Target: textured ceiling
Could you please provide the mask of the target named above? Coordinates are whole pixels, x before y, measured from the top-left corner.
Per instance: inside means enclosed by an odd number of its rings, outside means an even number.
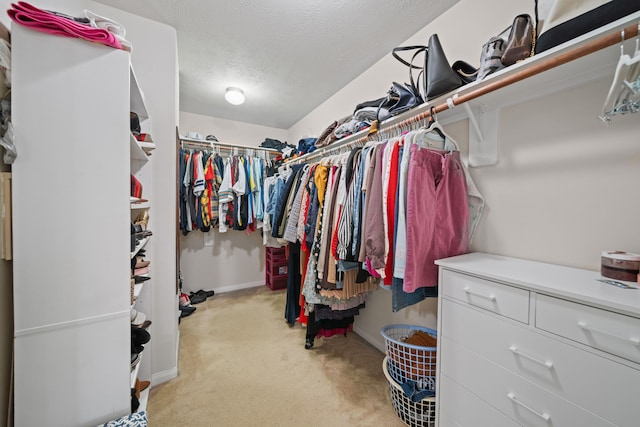
[[[192,0],[97,0],[101,3],[172,26],[177,30],[180,77],[180,110],[233,120],[279,128],[287,129],[384,56],[459,0],[243,0],[230,1]],[[230,105],[224,99],[225,88],[236,85],[244,90],[247,102],[239,106]]]

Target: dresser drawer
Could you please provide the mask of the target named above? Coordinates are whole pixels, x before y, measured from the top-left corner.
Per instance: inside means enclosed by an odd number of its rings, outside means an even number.
[[[500,412],[495,409],[460,385],[443,375],[440,380],[440,387],[438,390],[438,396],[442,401],[439,411],[438,418],[438,425],[442,427],[478,427],[479,425],[495,427],[517,427],[518,424]]]
[[[517,375],[512,373],[445,337],[441,337],[439,345],[441,374],[448,376],[454,381],[465,386],[471,393],[481,397],[489,404],[512,419],[519,424],[532,427],[567,426],[584,426],[595,427],[615,425]],[[604,399],[608,399],[608,390],[600,388],[598,384],[592,384],[586,379],[585,384],[590,390]]]
[[[538,294],[536,298],[536,316],[535,327],[584,344],[603,351],[635,362],[640,363],[640,319],[544,295]]]
[[[524,323],[529,323],[529,291],[514,287],[442,269],[440,286],[442,294],[469,304]]]
[[[640,395],[640,370],[635,369],[589,352],[583,351],[568,343],[559,341],[544,335],[532,328],[505,321],[495,316],[471,309],[464,305],[450,301],[442,300],[441,314],[446,321],[442,322],[438,335],[456,342],[481,356],[530,381],[618,425],[634,425],[640,418],[640,405],[636,404]],[[594,390],[606,390],[606,398]]]

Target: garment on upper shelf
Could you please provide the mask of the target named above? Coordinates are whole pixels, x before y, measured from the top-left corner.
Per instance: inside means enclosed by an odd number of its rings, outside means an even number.
[[[131,48],[130,44],[124,47],[117,36],[108,29],[91,26],[91,21],[86,25],[74,19],[70,19],[60,14],[56,14],[45,10],[40,9],[24,1],[20,1],[12,4],[12,8],[7,11],[8,15],[14,22],[40,32],[51,34],[83,39],[92,42],[98,43],[118,49]],[[94,22],[97,15],[94,14]]]

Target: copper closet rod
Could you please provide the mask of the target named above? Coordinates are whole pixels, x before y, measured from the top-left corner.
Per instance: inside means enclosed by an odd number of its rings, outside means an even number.
[[[522,70],[495,81],[485,86],[455,97],[451,99],[453,106],[459,105],[525,79],[585,56],[621,42],[623,37],[620,30],[587,43],[577,48],[541,62],[527,69]],[[450,109],[449,104],[444,102],[410,118],[387,127],[382,123],[378,132],[407,126],[430,117],[432,112],[436,114]],[[372,133],[360,138],[335,147],[329,146],[317,153],[312,151],[307,159],[303,155],[293,161],[303,161],[349,145],[361,144],[371,139],[377,133]],[[638,35],[638,24],[634,24],[624,28],[624,41]]]

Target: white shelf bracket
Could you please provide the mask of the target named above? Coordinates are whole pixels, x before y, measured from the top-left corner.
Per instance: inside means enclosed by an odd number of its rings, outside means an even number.
[[[481,105],[475,113],[467,102],[462,104],[469,118],[469,165],[473,167],[497,165],[498,161],[498,137],[499,109],[488,109],[485,105]]]

